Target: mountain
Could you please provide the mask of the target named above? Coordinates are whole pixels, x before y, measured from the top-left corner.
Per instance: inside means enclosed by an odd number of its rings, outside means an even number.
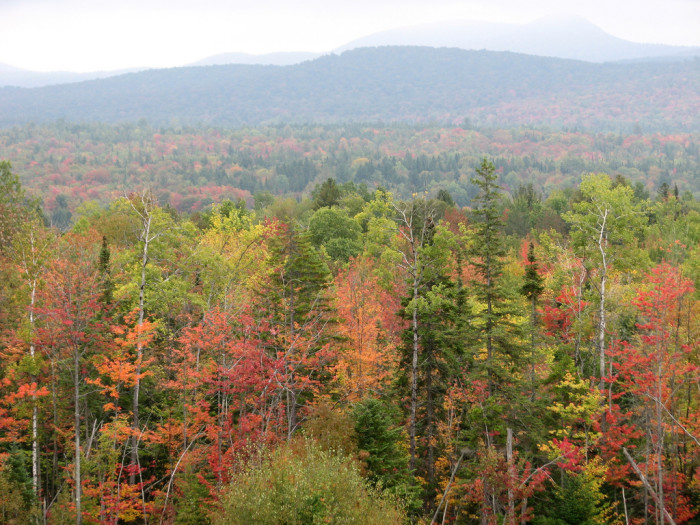
[[[59,84],[79,82],[96,79],[112,77],[131,72],[143,71],[145,68],[133,68],[110,71],[101,71],[81,73],[63,71],[45,72],[37,72],[14,67],[6,64],[0,63],[0,87],[6,86],[23,87],[31,88]]]
[[[336,53],[361,47],[397,45],[444,47],[453,47],[470,50],[508,51],[534,55],[573,59],[594,62],[607,62],[664,57],[685,58],[700,55],[700,48],[636,43],[612,36],[582,17],[569,16],[565,17],[547,17],[525,25],[464,21],[455,21],[425,24],[380,32],[358,39],[338,48]]]
[[[187,66],[199,66],[222,65],[232,64],[255,65],[271,65],[284,66],[296,64],[317,58],[322,54],[307,52],[282,52],[263,54],[257,54],[237,53],[224,53],[211,56],[189,64]]]
[[[569,16],[565,17],[547,17],[525,25],[492,23],[469,21],[449,21],[412,26],[380,32],[355,40],[334,50],[335,54],[363,47],[404,46],[452,47],[468,50],[508,51],[539,56],[580,60],[592,62],[618,62],[687,60],[700,55],[700,47],[688,47],[635,43],[615,37],[605,32],[582,17]],[[0,63],[0,86],[37,87],[111,77],[130,72],[142,71],[147,68],[134,68],[115,71],[103,71],[79,73],[61,71],[44,73],[20,69]],[[321,54],[308,52],[280,52],[256,55],[232,52],[213,55],[191,63],[186,66],[239,65],[267,65],[286,66],[298,64],[318,58]]]
[[[147,70],[147,68],[133,68],[110,71],[101,71],[81,73],[63,71],[45,72],[39,72],[27,70],[0,63],[0,87],[8,86],[33,88],[54,85],[80,82],[117,76],[128,73]],[[226,53],[210,56],[192,63],[187,66],[204,66],[234,64],[255,65],[276,65],[280,66],[291,65],[314,59],[320,56],[320,53],[300,52],[281,52],[258,55],[241,53]]]
[[[601,64],[499,52],[421,47],[360,48],[291,66],[227,65],[151,70],[98,80],[38,88],[0,88],[0,126],[64,119],[69,122],[134,122],[144,117],[152,124],[233,126],[299,122],[375,121],[425,122],[432,121],[457,123],[468,119],[477,125],[507,127],[525,125],[564,127],[583,127],[597,130],[618,131],[640,126],[647,131],[697,131],[700,127],[700,60],[619,64]]]

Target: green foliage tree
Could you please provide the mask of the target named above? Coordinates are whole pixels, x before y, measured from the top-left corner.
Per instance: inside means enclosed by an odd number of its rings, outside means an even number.
[[[608,522],[608,506],[605,496],[601,490],[603,484],[600,475],[600,466],[597,462],[585,468],[581,473],[563,472],[559,477],[559,484],[554,484],[553,488],[545,493],[542,498],[537,498],[536,509],[536,515],[533,521],[533,525],[601,525]]]
[[[10,525],[21,525],[39,520],[36,515],[35,498],[32,486],[32,477],[25,460],[26,456],[22,451],[18,449],[17,444],[13,444],[10,448],[10,452],[4,460],[0,460],[0,492],[3,496],[0,500],[0,522]]]
[[[66,231],[70,226],[72,215],[68,207],[67,197],[63,194],[59,194],[56,198],[56,206],[50,216],[50,223],[56,228],[62,231]]]
[[[409,470],[409,455],[402,445],[406,433],[396,422],[395,408],[383,401],[368,397],[355,404],[352,412],[355,424],[355,438],[360,457],[366,467],[366,476],[373,485],[384,489],[400,498],[409,511],[417,512],[421,505],[419,494],[420,490],[416,480]]]
[[[590,174],[584,176],[580,186],[581,200],[572,204],[573,209],[565,214],[564,218],[571,226],[571,236],[574,250],[585,262],[590,271],[595,273],[598,304],[598,332],[597,347],[599,363],[599,388],[603,389],[606,366],[607,294],[608,279],[611,268],[624,262],[624,255],[633,253],[636,243],[636,238],[645,222],[640,203],[635,202],[633,189],[623,184],[615,185],[607,174]]]
[[[328,178],[325,182],[315,188],[312,193],[313,205],[313,209],[317,210],[324,207],[331,207],[337,205],[342,195],[341,189],[333,178]]]
[[[403,335],[404,343],[401,349],[398,384],[404,398],[410,400],[408,404],[410,467],[414,474],[425,479],[425,493],[430,493],[436,489],[436,462],[439,456],[437,441],[437,426],[442,417],[444,392],[461,369],[463,352],[463,331],[464,289],[451,277],[455,270],[453,253],[455,246],[455,235],[444,226],[434,224],[439,212],[434,201],[416,199],[397,207],[400,219],[399,228],[401,241],[397,247],[401,255],[400,268],[404,271],[409,289],[399,313],[408,323]]]
[[[317,359],[319,350],[329,341],[329,326],[331,308],[326,292],[330,282],[330,270],[312,245],[307,231],[300,233],[285,225],[280,225],[280,230],[268,242],[270,253],[270,270],[267,280],[259,287],[258,292],[261,296],[261,311],[275,327],[275,336],[269,340],[270,352],[283,358],[285,362],[285,390],[288,439],[295,432],[299,423],[297,414],[298,408],[304,405],[310,396],[309,384],[310,376],[317,378],[326,363],[318,362],[310,368],[308,363]],[[306,381],[298,381],[304,376]]]
[[[495,393],[496,389],[503,389],[509,383],[514,371],[518,369],[522,358],[519,345],[519,328],[512,320],[514,312],[514,292],[505,286],[502,277],[506,253],[506,249],[503,239],[503,216],[501,206],[501,189],[498,184],[494,164],[484,158],[471,182],[479,188],[479,192],[474,199],[476,205],[472,213],[472,222],[468,237],[468,255],[477,277],[471,281],[471,291],[476,301],[481,304],[481,308],[474,315],[473,324],[474,350],[478,353],[484,350],[485,358],[477,360],[486,380],[489,394]]]
[[[4,160],[0,162],[0,251],[4,249],[10,242],[18,221],[24,194],[18,176],[12,172],[12,167],[9,161]]]
[[[246,525],[254,523],[261,525],[311,525],[329,523],[341,523],[350,525],[401,524],[405,520],[404,512],[385,494],[367,486],[356,465],[343,456],[320,450],[313,442],[296,441],[278,448],[258,466],[253,466],[246,472],[234,478],[222,500],[222,508],[212,520],[217,525]]]
[[[347,262],[350,257],[358,255],[362,249],[360,225],[343,210],[336,208],[323,207],[316,210],[312,216],[309,225],[310,241],[317,247],[324,247],[332,261]]]
[[[521,185],[518,186],[511,199],[505,226],[506,233],[511,234],[516,234],[520,237],[523,237],[537,225],[542,215],[542,197],[535,189],[532,183]]]
[[[110,265],[111,253],[108,245],[106,236],[103,235],[101,248],[99,253],[98,264],[98,270],[100,275],[102,292],[100,300],[103,304],[108,305],[113,301],[114,284],[111,275],[111,267]]]
[[[530,333],[530,378],[531,396],[534,396],[535,386],[535,364],[537,345],[538,323],[537,303],[544,290],[543,279],[539,273],[539,269],[535,255],[534,245],[531,241],[528,246],[527,261],[525,272],[524,283],[520,292],[530,301],[530,325],[529,329]]]

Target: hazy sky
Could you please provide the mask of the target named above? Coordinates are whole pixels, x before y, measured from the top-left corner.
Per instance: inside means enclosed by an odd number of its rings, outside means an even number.
[[[445,20],[480,20],[523,23],[551,14],[574,14],[583,16],[613,35],[633,41],[700,46],[700,0],[399,0],[29,0],[0,0],[0,63],[40,71],[59,70],[82,71],[105,70],[139,66],[164,67],[181,65],[221,52],[267,53],[277,51],[303,51],[326,52],[357,38],[385,29]]]

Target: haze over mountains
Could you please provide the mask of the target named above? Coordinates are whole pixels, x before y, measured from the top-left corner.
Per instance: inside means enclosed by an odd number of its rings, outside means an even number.
[[[27,70],[0,63],[0,87],[5,86],[13,86],[31,88],[51,85],[72,83],[103,78],[113,77],[119,75],[143,70],[143,68],[133,68],[110,71],[97,71],[81,73],[66,71],[39,72]]]
[[[605,32],[584,18],[571,16],[567,17],[548,17],[525,25],[462,21],[453,21],[400,28],[364,36],[332,51],[336,53],[358,48],[392,45],[411,46],[452,47],[469,50],[511,51],[516,53],[599,62],[630,61],[648,59],[676,60],[700,55],[700,48],[636,43],[617,38]],[[36,87],[109,77],[140,70],[134,69],[82,73],[62,72],[32,72],[0,63],[0,86]],[[186,65],[191,66],[202,66],[232,64],[288,66],[317,58],[322,54],[305,52],[282,52],[259,55],[232,52],[214,55]]]
[[[70,122],[134,122],[144,117],[153,125],[196,125],[225,126],[344,121],[425,122],[462,123],[465,119],[482,126],[509,127],[523,125],[583,128],[610,131],[630,131],[638,125],[649,131],[692,131],[700,129],[700,61],[657,62],[600,64],[511,53],[423,47],[399,47],[361,48],[289,66],[229,65],[152,70],[93,81],[31,89],[6,87],[0,89],[0,126],[65,119]]]
[[[302,52],[282,52],[262,54],[257,55],[255,54],[231,52],[219,54],[207,57],[186,65],[189,66],[199,66],[222,65],[234,64],[249,65],[271,65],[284,66],[297,64],[308,60],[312,60],[322,55],[320,53]]]
[[[453,47],[476,50],[506,51],[541,56],[581,60],[592,62],[609,62],[664,57],[669,58],[700,54],[700,48],[630,42],[610,35],[584,18],[575,16],[551,16],[526,24],[510,24],[467,21],[457,21],[426,24],[380,32],[352,41],[336,51],[341,51],[362,47],[392,45],[408,45],[442,47]]]

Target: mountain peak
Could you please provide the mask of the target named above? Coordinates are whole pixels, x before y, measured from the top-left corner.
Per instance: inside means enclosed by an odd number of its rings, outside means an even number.
[[[526,54],[598,62],[642,59],[652,57],[678,57],[690,54],[700,54],[700,49],[629,42],[609,34],[584,17],[570,14],[555,14],[524,24],[506,24],[466,20],[429,23],[379,32],[354,41],[336,50],[342,51],[360,47],[390,45],[412,45],[438,47],[454,47],[470,50],[485,49],[495,51],[508,51]]]

